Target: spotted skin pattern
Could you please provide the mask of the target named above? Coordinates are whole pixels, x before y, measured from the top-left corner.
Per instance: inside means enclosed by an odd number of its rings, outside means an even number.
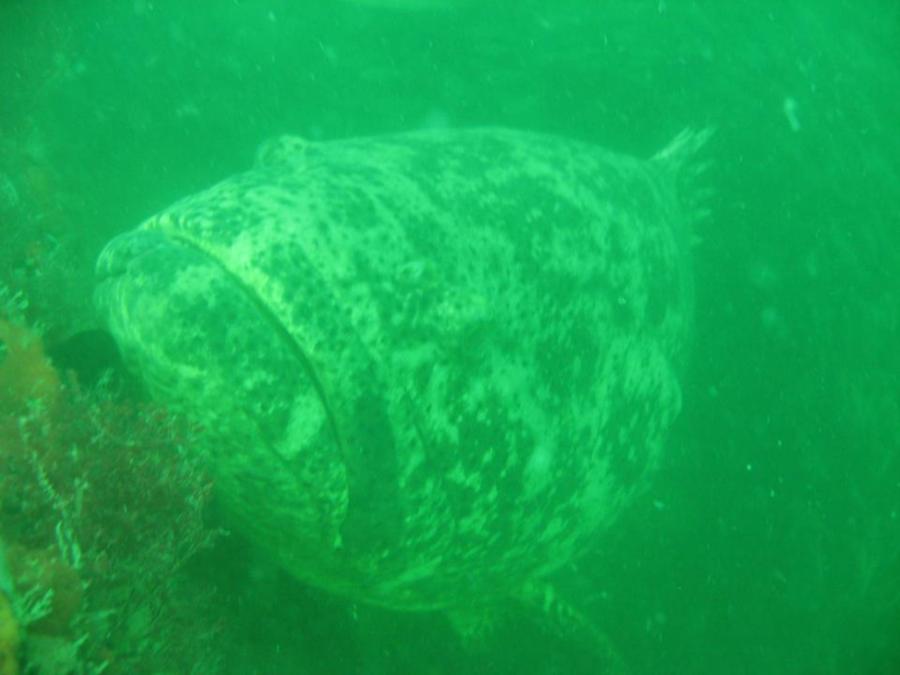
[[[552,136],[487,128],[431,131],[318,143],[285,136],[261,147],[254,168],[182,200],[109,244],[98,261],[97,305],[126,358],[156,396],[199,417],[212,439],[205,451],[236,523],[302,580],[356,599],[399,609],[447,609],[503,596],[573,560],[643,487],[658,462],[665,431],[680,409],[679,367],[690,321],[692,296],[684,210],[676,197],[671,152],[647,162]]]

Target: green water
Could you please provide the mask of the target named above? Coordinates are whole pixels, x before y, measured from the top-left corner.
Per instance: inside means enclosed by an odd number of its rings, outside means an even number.
[[[438,126],[500,125],[555,133],[641,156],[650,156],[685,127],[715,127],[706,177],[710,215],[695,232],[696,318],[682,411],[653,487],[583,559],[554,578],[558,589],[608,635],[632,673],[900,673],[900,243],[900,8],[891,0],[749,1],[540,0],[461,2],[232,0],[215,2],[3,0],[0,17],[0,282],[27,293],[51,343],[96,324],[90,304],[93,260],[105,241],[175,200],[248,166],[260,141],[285,131],[325,139]],[[598,673],[586,636],[554,633],[528,612],[511,610],[490,636],[466,648],[442,616],[390,614],[319,594],[292,582],[233,537],[189,570],[195,583],[218,587],[227,625],[215,645],[225,673]],[[185,636],[205,628],[188,623]]]

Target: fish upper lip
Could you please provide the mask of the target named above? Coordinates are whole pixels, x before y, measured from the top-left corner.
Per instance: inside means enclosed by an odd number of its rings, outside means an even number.
[[[104,248],[99,257],[95,267],[95,275],[98,282],[103,282],[124,275],[127,270],[127,260],[120,258],[115,258],[107,252],[107,248]]]
[[[134,262],[140,258],[156,250],[166,242],[166,238],[161,232],[150,230],[132,230],[118,235],[108,242],[99,255],[95,268],[95,275],[98,281],[102,282],[126,274]]]
[[[127,270],[127,265],[124,261],[120,262],[115,262],[109,263],[105,258],[101,257],[98,261],[95,271],[96,281],[100,283],[113,279],[120,276],[124,275]]]

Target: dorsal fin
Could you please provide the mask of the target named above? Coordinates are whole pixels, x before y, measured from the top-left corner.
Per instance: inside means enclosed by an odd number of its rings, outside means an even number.
[[[262,168],[280,167],[297,169],[305,167],[307,163],[307,155],[312,143],[301,136],[283,135],[265,141],[257,150],[255,160],[255,167]]]

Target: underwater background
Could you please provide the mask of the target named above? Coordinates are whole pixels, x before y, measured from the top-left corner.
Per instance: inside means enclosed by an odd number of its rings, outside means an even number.
[[[91,305],[94,259],[106,241],[176,200],[248,167],[260,142],[285,132],[320,140],[424,128],[500,125],[559,134],[638,156],[651,156],[685,127],[716,129],[705,151],[709,217],[697,225],[694,259],[697,299],[690,366],[683,379],[684,405],[653,486],[582,559],[553,578],[560,592],[607,635],[631,673],[900,674],[900,6],[893,0],[761,0],[741,2],[654,0],[323,0],[99,1],[4,0],[0,5],[0,279],[7,301],[68,365],[91,361],[98,342],[72,340],[99,327]],[[442,615],[388,613],[322,594],[288,578],[234,534],[206,537],[195,524],[199,507],[217,528],[205,481],[180,468],[174,485],[147,487],[189,531],[180,560],[136,554],[134,541],[120,549],[137,562],[120,574],[151,577],[191,607],[132,619],[93,656],[53,654],[79,639],[67,628],[22,630],[14,645],[0,623],[0,674],[91,672],[106,658],[109,672],[336,673],[601,673],[585,636],[557,634],[528,612],[515,610],[478,644],[464,644]],[[118,411],[120,429],[152,449],[192,432],[174,430],[162,440]],[[74,423],[97,403],[67,403],[59,438],[97,438]],[[21,426],[0,424],[0,456],[16,446]],[[0,517],[11,523],[18,512],[7,487]],[[127,466],[116,479],[148,480],[146,468]],[[93,562],[97,581],[114,566],[101,551]],[[25,376],[46,383],[56,377],[34,364]],[[34,353],[6,348],[4,359],[34,360]],[[118,467],[111,461],[86,469],[102,476]],[[169,657],[165,646],[177,635],[185,644]],[[159,524],[141,523],[149,542]],[[76,598],[70,617],[88,611]],[[52,581],[62,591],[68,572]]]

